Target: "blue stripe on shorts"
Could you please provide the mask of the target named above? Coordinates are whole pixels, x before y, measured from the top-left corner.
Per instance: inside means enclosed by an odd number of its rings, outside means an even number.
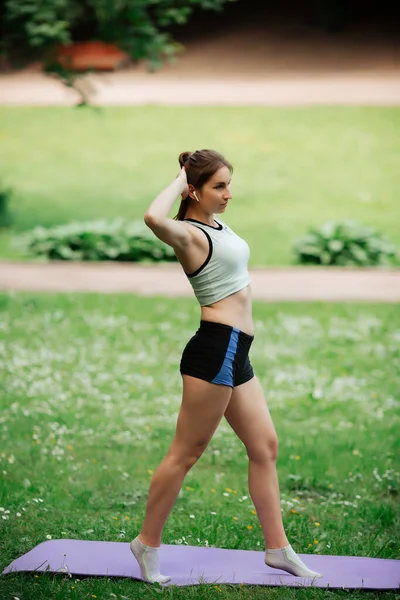
[[[229,343],[222,366],[217,376],[213,379],[211,383],[220,384],[231,386],[234,387],[233,370],[233,363],[237,350],[239,334],[239,329],[233,327],[232,330]]]

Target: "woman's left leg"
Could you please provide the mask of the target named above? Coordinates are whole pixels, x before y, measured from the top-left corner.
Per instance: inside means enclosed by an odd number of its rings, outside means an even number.
[[[245,445],[249,460],[248,477],[249,492],[257,512],[263,532],[267,548],[282,548],[289,543],[285,534],[281,512],[280,495],[276,464],[278,449],[278,441],[274,426],[268,409],[261,385],[256,375],[249,381],[234,388],[230,401],[224,415],[231,427]]]
[[[284,570],[296,576],[311,578],[320,578],[321,574],[308,568],[292,548],[285,534],[281,512],[280,495],[276,465],[278,450],[278,440],[259,379],[255,376],[247,382],[234,387],[229,403],[224,414],[229,424],[244,444],[246,448],[249,460],[248,482],[250,494],[256,509],[264,535],[266,545],[265,562],[268,566]]]

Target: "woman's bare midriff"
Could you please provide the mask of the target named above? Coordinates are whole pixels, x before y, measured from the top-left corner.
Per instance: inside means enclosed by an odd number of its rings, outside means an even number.
[[[250,335],[254,335],[252,313],[252,304],[251,287],[249,283],[246,287],[214,304],[201,307],[201,316],[202,320],[218,322],[233,326]]]
[[[251,287],[250,284],[244,288],[213,304],[201,307],[201,319],[207,321],[211,321],[233,326],[250,335],[254,335],[252,313],[252,302]],[[193,242],[189,248],[182,252],[175,250],[176,255],[186,273],[190,273],[194,272],[203,264],[207,257],[209,251],[207,238],[204,235],[197,227],[188,223],[184,224],[191,230]]]

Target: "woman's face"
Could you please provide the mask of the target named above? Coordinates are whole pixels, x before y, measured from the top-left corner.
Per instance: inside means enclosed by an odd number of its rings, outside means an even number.
[[[215,172],[213,176],[206,182],[200,190],[196,190],[197,195],[203,208],[208,212],[213,213],[219,213],[224,212],[228,202],[232,198],[231,191],[231,174],[229,168],[225,166],[223,166]]]

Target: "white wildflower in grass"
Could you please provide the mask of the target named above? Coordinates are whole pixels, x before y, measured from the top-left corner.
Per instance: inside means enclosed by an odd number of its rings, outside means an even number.
[[[321,333],[322,329],[317,319],[307,316],[301,317],[278,313],[277,318],[278,327],[287,332],[292,336],[296,336],[308,333],[314,337]]]
[[[395,329],[397,330],[394,330],[389,333],[390,339],[396,343],[399,343],[400,341],[400,329]]]
[[[65,453],[65,451],[62,447],[56,446],[55,446],[51,452],[52,455],[56,457],[57,460],[61,460]]]

